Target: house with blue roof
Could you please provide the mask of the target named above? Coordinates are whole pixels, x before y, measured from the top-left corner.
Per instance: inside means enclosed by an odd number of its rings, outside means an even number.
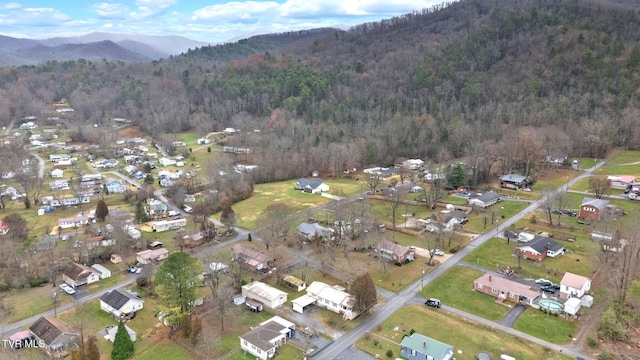
[[[453,346],[444,343],[421,334],[415,333],[410,336],[406,336],[402,339],[400,355],[410,360],[422,360],[426,359],[441,360],[448,360],[453,359]]]
[[[321,194],[324,192],[329,191],[329,186],[320,179],[316,178],[310,179],[306,178],[302,178],[297,181],[295,185],[295,189],[300,190],[307,193],[316,194]]]
[[[522,175],[518,174],[507,174],[500,177],[500,186],[504,188],[517,189],[528,187],[529,183],[526,177]]]

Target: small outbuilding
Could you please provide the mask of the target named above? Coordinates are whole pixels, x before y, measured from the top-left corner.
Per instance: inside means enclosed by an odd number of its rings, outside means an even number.
[[[93,269],[99,274],[100,279],[105,279],[111,277],[111,271],[105,267],[99,264],[95,264],[90,267]]]
[[[290,275],[286,275],[281,281],[282,284],[286,286],[299,292],[305,289],[307,285],[306,282],[295,277]]]

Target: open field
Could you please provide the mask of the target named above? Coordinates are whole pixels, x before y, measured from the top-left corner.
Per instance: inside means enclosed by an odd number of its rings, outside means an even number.
[[[577,324],[567,319],[557,316],[551,315],[545,312],[531,308],[529,308],[521,315],[520,315],[514,324],[514,329],[518,330],[544,340],[557,344],[567,344],[571,342],[577,330]]]
[[[398,357],[400,352],[400,343],[404,335],[408,335],[412,330],[453,346],[456,359],[461,360],[473,360],[477,351],[485,351],[491,353],[494,359],[499,358],[500,354],[507,354],[517,359],[538,360],[568,360],[572,358],[559,353],[553,352],[541,346],[501,332],[476,323],[468,319],[420,305],[412,305],[401,308],[374,330],[357,342],[356,346],[374,356],[378,354],[380,358],[384,358],[387,350],[392,350],[394,357]]]
[[[473,211],[469,216],[469,222],[463,226],[465,230],[477,233],[485,233],[491,231],[496,227],[499,227],[501,223],[529,206],[529,202],[504,200],[494,205],[480,210],[477,214]]]

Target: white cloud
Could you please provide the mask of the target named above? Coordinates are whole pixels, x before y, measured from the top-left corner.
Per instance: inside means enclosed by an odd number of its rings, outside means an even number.
[[[115,3],[99,3],[97,4],[93,4],[91,7],[100,18],[109,19],[122,19],[126,18],[130,8],[123,4]]]
[[[22,5],[14,2],[15,3],[0,4],[0,9],[5,10],[12,10],[22,8]]]
[[[262,2],[248,1],[246,2],[232,2],[221,4],[208,6],[194,11],[192,18],[193,21],[205,20],[210,21],[222,21],[228,23],[234,23],[238,22],[242,23],[257,22],[261,19],[272,20],[275,15],[277,15],[277,10],[280,5],[276,2]]]
[[[442,2],[441,0],[356,0],[349,1],[336,0],[287,0],[281,7],[281,15],[285,17],[304,18],[324,17],[331,16],[335,17],[384,16],[404,14],[413,11],[431,7]]]
[[[138,11],[131,14],[137,17],[144,17],[142,18],[154,17],[163,14],[169,7],[177,2],[177,0],[136,0],[135,3],[137,7]]]

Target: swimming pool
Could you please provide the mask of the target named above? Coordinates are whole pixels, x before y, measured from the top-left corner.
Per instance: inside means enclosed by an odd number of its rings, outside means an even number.
[[[546,312],[547,311],[553,314],[559,313],[563,309],[563,305],[560,303],[554,301],[548,300],[541,300],[539,303],[540,308],[544,311]]]

